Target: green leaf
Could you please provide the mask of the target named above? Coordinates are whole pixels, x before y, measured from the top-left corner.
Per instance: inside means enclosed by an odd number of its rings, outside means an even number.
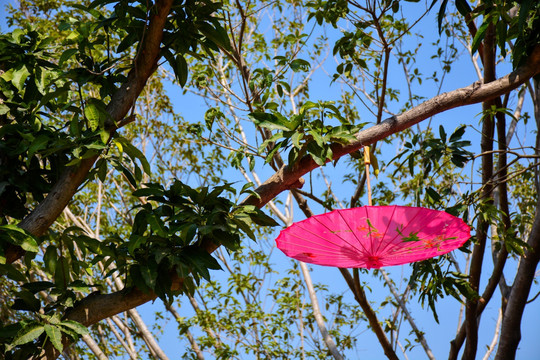
[[[182,87],[186,84],[188,77],[188,65],[183,55],[180,54],[176,56],[173,68],[173,70],[178,81],[180,86]]]
[[[83,280],[76,280],[68,284],[67,288],[72,289],[79,292],[88,291],[89,291],[89,289],[100,285],[94,285],[85,283]]]
[[[153,214],[148,214],[147,217],[147,221],[150,226],[152,230],[160,236],[166,238],[168,235],[168,231],[163,222],[157,215]]]
[[[5,339],[15,337],[22,327],[21,323],[19,322],[20,323],[11,324],[4,326],[0,326],[0,339]]]
[[[57,248],[53,245],[49,245],[46,250],[43,257],[43,261],[45,265],[45,270],[51,274],[54,274],[56,270],[58,258]]]
[[[464,133],[465,133],[466,125],[461,125],[463,126],[458,127],[452,134],[449,139],[449,143],[452,143],[457,141],[461,139]]]
[[[255,235],[250,227],[251,221],[252,223],[250,216],[246,214],[237,214],[234,218],[233,220],[236,225],[250,238],[255,241],[256,239]]]
[[[54,287],[54,283],[47,281],[35,281],[37,282],[32,282],[23,284],[22,287],[29,290],[30,291],[35,294],[36,293],[42,291],[47,290]]]
[[[25,31],[22,29],[17,28],[11,33],[12,39],[16,42],[14,43],[20,44],[21,38],[25,35]]]
[[[98,129],[99,127],[103,127],[105,122],[109,117],[105,104],[101,100],[94,98],[89,98],[86,103],[84,110],[84,114],[89,124],[91,130],[94,131]]]
[[[16,345],[20,345],[25,344],[34,340],[38,338],[44,331],[44,325],[36,323],[32,323],[21,330],[14,340],[12,344],[16,346]]]
[[[324,147],[325,143],[323,137],[314,129],[310,130],[308,132],[313,138],[319,147]]]
[[[69,265],[68,261],[65,256],[60,256],[54,275],[54,280],[55,284],[58,289],[65,290],[66,287],[69,281],[70,281],[69,276]]]
[[[466,16],[472,11],[470,6],[466,0],[455,0],[455,4],[458,11],[462,16]]]
[[[245,205],[240,208],[240,209],[248,213],[254,223],[261,226],[279,226],[279,224],[271,217],[265,214],[263,211],[256,207],[251,205]]]
[[[109,140],[111,135],[110,132],[104,129],[102,129],[99,134],[102,142],[104,143],[102,144],[107,144],[108,140]]]
[[[471,51],[472,54],[476,54],[475,53],[478,49],[485,36],[485,34],[491,22],[491,19],[488,15],[484,20],[484,21],[478,30],[472,42]]]
[[[319,147],[315,142],[310,142],[306,147],[311,157],[315,162],[316,164],[320,166],[324,166],[326,163],[327,156],[323,148]]]
[[[519,2],[520,6],[518,18],[518,22],[519,30],[523,31],[527,23],[527,19],[530,14],[535,1],[536,0],[529,0],[527,1],[521,1]]]
[[[279,117],[273,114],[267,113],[256,112],[248,114],[248,117],[254,122],[256,126],[267,128],[270,130],[281,130],[285,131],[294,130],[291,125],[290,122],[286,121],[283,117]]]
[[[62,66],[63,63],[74,55],[78,53],[80,51],[76,48],[72,48],[64,51],[60,57],[58,62],[59,66]]]
[[[306,72],[310,70],[311,64],[307,61],[303,59],[294,59],[290,64],[290,68],[295,72]]]
[[[11,264],[0,264],[0,274],[4,276],[6,276],[10,279],[15,280],[13,281],[23,282],[27,281],[27,279],[25,275]]]
[[[48,136],[44,134],[40,134],[33,140],[28,150],[28,158],[30,158],[38,151],[44,149],[49,141],[50,140]]]
[[[152,187],[147,187],[145,188],[141,188],[136,190],[131,194],[134,196],[138,197],[159,196],[164,196],[164,190],[160,188]]]
[[[260,153],[264,152],[269,145],[270,144],[275,142],[280,139],[284,137],[284,132],[277,132],[269,138],[264,141],[258,149],[259,153]],[[280,148],[283,144],[283,142],[281,142],[277,144],[276,143],[275,148]]]
[[[0,104],[0,115],[4,115],[9,112],[10,108],[6,105],[4,104]]]
[[[74,331],[78,334],[82,336],[83,335],[89,334],[87,327],[75,321],[69,320],[63,320],[59,325],[70,329]]]
[[[437,191],[431,187],[427,187],[426,190],[426,194],[436,203],[440,201],[441,197]]]
[[[117,53],[120,53],[126,50],[131,46],[136,43],[139,39],[139,35],[137,31],[131,31],[133,32],[128,32],[127,36],[124,38],[122,40],[118,46],[116,50]]]
[[[149,288],[146,283],[141,273],[141,269],[140,265],[136,264],[138,265],[133,265],[129,267],[129,278],[131,281],[133,285],[134,285],[142,291],[146,293],[149,293],[152,289]]]
[[[296,132],[292,135],[291,140],[294,146],[298,149],[302,148],[301,147],[300,142],[303,138],[304,136],[304,134],[300,132]]]
[[[115,143],[121,144],[122,148],[128,155],[133,161],[137,158],[140,162],[146,174],[151,174],[151,169],[147,159],[143,153],[133,145],[126,139],[121,137],[119,137],[114,139]]]
[[[23,250],[36,253],[39,249],[36,241],[33,236],[28,233],[24,230],[15,225],[9,224],[0,226],[0,239],[6,240],[11,243],[20,246]]]
[[[217,22],[213,22],[214,27],[208,23],[203,23],[199,29],[201,32],[203,34],[214,43],[220,47],[226,50],[232,50],[230,40],[227,31]]]
[[[201,276],[208,281],[210,281],[209,269],[220,270],[222,269],[216,259],[209,254],[204,250],[198,247],[190,246],[183,249],[182,252],[190,261],[194,266]]]
[[[63,350],[62,337],[60,329],[56,326],[51,325],[47,323],[44,327],[47,335],[49,339],[55,348],[61,353]]]
[[[448,2],[448,0],[443,0],[440,7],[438,15],[438,26],[439,34],[441,34],[442,30],[442,22],[444,18],[447,4]],[[432,5],[433,6],[435,2],[435,0]]]
[[[392,4],[392,10],[395,14],[396,13],[399,11],[399,2],[398,0],[394,0]]]
[[[299,112],[301,114],[305,114],[306,111],[313,108],[316,108],[320,105],[316,103],[311,101],[307,101],[300,107]]]
[[[156,263],[152,261],[146,266],[140,266],[140,272],[144,280],[146,285],[151,289],[154,290],[156,285],[157,273],[157,265]]]
[[[24,87],[24,84],[30,73],[24,64],[22,67],[17,70],[14,71],[13,74],[11,82],[19,91],[22,91]]]
[[[19,310],[26,310],[35,312],[40,310],[41,306],[40,300],[36,298],[33,293],[25,289],[20,290],[22,291],[16,293],[17,297],[12,305],[12,309]]]
[[[441,124],[439,127],[439,132],[440,138],[444,144],[445,142],[446,144],[446,140],[447,136],[443,126]]]

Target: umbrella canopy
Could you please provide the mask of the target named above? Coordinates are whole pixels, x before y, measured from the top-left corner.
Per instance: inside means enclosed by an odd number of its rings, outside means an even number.
[[[391,206],[366,206],[352,209],[338,210],[308,218],[282,230],[276,241],[278,247],[288,256],[304,262],[320,265],[347,268],[379,268],[383,266],[398,265],[423,260],[450,252],[464,244],[470,237],[470,228],[464,221],[445,212],[419,207]]]

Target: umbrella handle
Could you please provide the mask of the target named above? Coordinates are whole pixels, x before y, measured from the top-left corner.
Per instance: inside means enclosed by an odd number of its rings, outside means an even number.
[[[372,207],[372,198],[370,180],[370,175],[369,168],[371,163],[370,158],[370,147],[368,146],[364,146],[364,157],[366,176],[366,181],[368,197],[368,205]]]

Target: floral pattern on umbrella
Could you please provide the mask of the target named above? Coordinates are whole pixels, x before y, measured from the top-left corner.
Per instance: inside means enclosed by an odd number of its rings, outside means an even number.
[[[418,261],[445,254],[463,245],[470,237],[470,228],[464,221],[445,212],[425,208],[398,206],[366,206],[358,208],[338,210],[308,218],[282,230],[276,241],[278,247],[288,256],[305,262],[327,266],[347,268],[379,268],[383,266],[398,265]]]

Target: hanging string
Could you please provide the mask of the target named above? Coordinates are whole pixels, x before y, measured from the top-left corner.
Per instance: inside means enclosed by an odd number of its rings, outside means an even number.
[[[364,146],[364,160],[365,164],[366,180],[367,189],[368,197],[368,205],[372,207],[372,197],[370,181],[370,175],[369,168],[371,163],[370,156],[370,147],[368,146]]]

